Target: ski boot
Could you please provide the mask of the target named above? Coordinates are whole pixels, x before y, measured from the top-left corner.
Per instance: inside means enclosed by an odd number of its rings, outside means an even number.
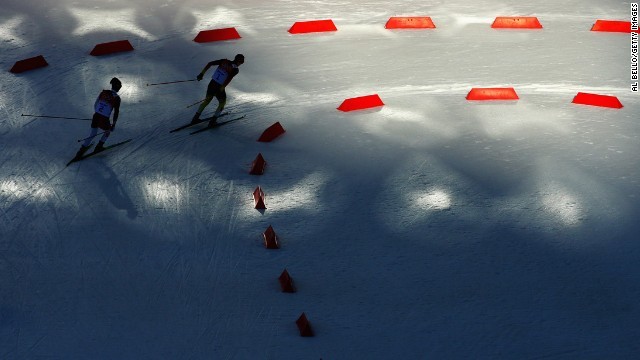
[[[191,124],[194,124],[200,121],[200,113],[196,112],[191,121]]]
[[[91,146],[91,145],[86,146],[82,145],[81,146],[81,147],[76,154],[74,159],[78,160],[82,158],[82,157]]]
[[[214,116],[209,122],[208,125],[208,127],[214,127],[216,125],[217,121],[217,117]]]
[[[93,153],[98,153],[104,150],[104,142],[100,140],[94,149]]]
[[[216,124],[217,120],[220,115],[221,111],[216,111],[212,117],[208,124],[208,127],[214,127]]]

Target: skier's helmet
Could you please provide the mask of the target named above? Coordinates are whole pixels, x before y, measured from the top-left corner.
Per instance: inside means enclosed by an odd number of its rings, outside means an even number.
[[[234,61],[240,63],[238,64],[243,64],[245,59],[243,54],[237,54],[234,59]]]

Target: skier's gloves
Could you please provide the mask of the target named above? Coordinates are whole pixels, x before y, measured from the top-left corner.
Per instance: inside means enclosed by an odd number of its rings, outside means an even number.
[[[203,74],[201,73],[197,75],[196,79],[199,81],[201,81],[203,78]]]

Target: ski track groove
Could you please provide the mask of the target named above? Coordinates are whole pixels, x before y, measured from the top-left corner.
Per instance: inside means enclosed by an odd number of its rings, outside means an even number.
[[[166,285],[166,281],[163,281],[164,278],[168,276],[171,267],[176,263],[178,258],[180,254],[180,248],[176,246],[171,257],[165,265],[163,270],[156,281],[156,287],[158,291],[155,298],[156,301],[160,299],[162,292]]]

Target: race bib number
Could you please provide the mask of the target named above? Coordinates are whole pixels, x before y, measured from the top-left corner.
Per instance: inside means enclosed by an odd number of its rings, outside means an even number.
[[[95,112],[104,116],[108,118],[111,114],[112,108],[111,104],[103,100],[99,100],[96,105],[95,108]]]
[[[228,73],[223,69],[219,66],[218,66],[215,71],[212,77],[213,80],[217,83],[221,85],[223,85],[226,80],[228,76]]]

